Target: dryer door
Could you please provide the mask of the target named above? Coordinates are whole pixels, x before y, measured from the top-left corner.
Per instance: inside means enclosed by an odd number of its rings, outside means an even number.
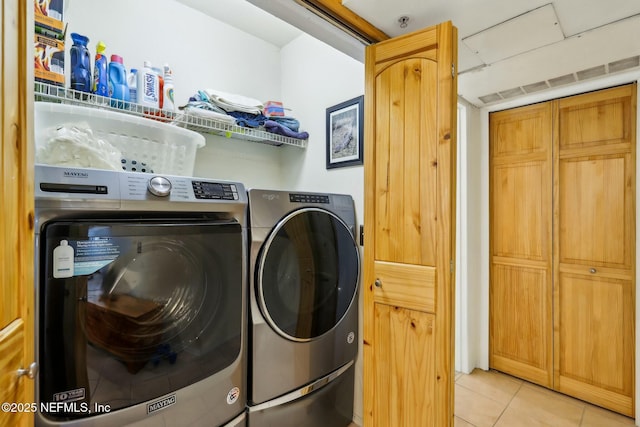
[[[282,336],[295,341],[309,341],[330,331],[340,322],[355,299],[359,278],[359,257],[357,245],[349,228],[341,219],[331,212],[316,208],[306,208],[292,212],[278,223],[263,246],[256,270],[257,298],[263,314],[272,328]]]

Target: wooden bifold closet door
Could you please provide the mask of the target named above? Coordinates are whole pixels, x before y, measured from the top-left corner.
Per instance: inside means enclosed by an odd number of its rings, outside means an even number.
[[[493,368],[630,416],[634,416],[635,304],[635,162],[636,84],[609,89],[494,113],[490,117],[490,364]]]

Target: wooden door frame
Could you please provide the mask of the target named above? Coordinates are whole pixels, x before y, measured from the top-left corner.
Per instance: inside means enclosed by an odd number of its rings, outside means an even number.
[[[496,111],[518,107],[538,102],[542,102],[586,92],[609,88],[614,86],[638,82],[638,99],[640,99],[640,71],[636,70],[569,87],[556,89],[549,92],[526,97],[516,100],[486,107],[480,109],[480,133],[478,142],[481,148],[481,168],[480,173],[475,179],[477,186],[474,190],[481,193],[481,204],[477,214],[481,216],[481,228],[476,231],[480,242],[479,251],[481,259],[478,271],[469,271],[469,278],[477,277],[477,281],[468,283],[469,288],[477,286],[480,290],[480,298],[483,302],[480,312],[475,321],[479,328],[475,331],[480,338],[475,354],[470,355],[471,359],[477,360],[476,366],[485,370],[489,369],[489,267],[490,263],[489,250],[489,113]],[[636,425],[640,425],[640,329],[639,325],[640,315],[640,240],[636,234],[636,286],[635,317],[636,321],[635,342],[636,357],[635,364],[635,403]],[[637,204],[640,199],[640,185],[636,185],[636,230],[640,230],[640,209]],[[636,155],[636,183],[640,183],[640,156]],[[640,109],[637,108],[636,128],[640,130]],[[474,318],[469,320],[469,324],[474,324]],[[474,177],[469,177],[469,182],[473,182]],[[468,336],[473,336],[472,330]]]
[[[2,301],[16,306],[15,310],[1,312],[0,337],[13,344],[7,353],[15,354],[16,358],[6,357],[0,360],[4,399],[5,403],[34,403],[35,382],[25,376],[17,377],[16,370],[29,366],[35,360],[34,349],[34,213],[33,186],[34,176],[33,112],[33,56],[34,13],[33,2],[25,0],[3,0],[0,16],[2,31],[2,47],[0,51],[0,119],[2,123],[2,144],[0,148],[0,170],[2,177],[0,181],[0,196],[3,202],[3,223],[0,228],[3,240],[0,244],[2,256],[2,279],[3,295],[8,295],[16,301]],[[12,424],[20,426],[33,425],[34,415],[26,410],[9,414]]]

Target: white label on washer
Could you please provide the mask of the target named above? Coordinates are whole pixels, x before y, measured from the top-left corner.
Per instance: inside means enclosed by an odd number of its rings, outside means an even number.
[[[354,332],[350,332],[347,337],[347,340],[348,344],[352,344],[355,340],[355,334]]]
[[[238,387],[233,387],[228,393],[227,398],[226,400],[229,405],[233,404],[238,400],[240,393],[240,391]]]
[[[121,251],[120,247],[121,243],[116,239],[109,237],[94,237],[87,240],[79,240],[74,242],[76,250],[74,267],[75,271],[74,275],[79,276],[92,274],[114,261],[120,255]]]

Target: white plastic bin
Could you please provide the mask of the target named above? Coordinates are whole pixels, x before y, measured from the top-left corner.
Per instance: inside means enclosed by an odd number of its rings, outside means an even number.
[[[138,164],[144,163],[155,173],[171,175],[192,176],[195,163],[196,150],[205,145],[205,137],[199,133],[154,120],[96,108],[56,103],[36,102],[34,112],[36,150],[44,144],[48,128],[87,123],[95,136],[110,143],[122,152],[123,165],[131,165],[134,160]]]

